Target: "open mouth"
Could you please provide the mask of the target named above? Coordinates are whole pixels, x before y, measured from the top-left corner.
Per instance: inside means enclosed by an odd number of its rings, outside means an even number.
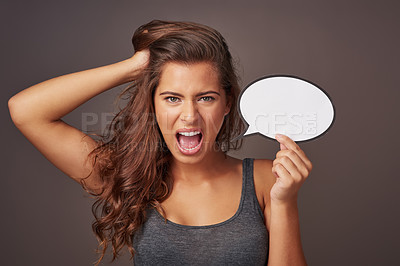
[[[176,137],[178,145],[179,148],[182,153],[187,154],[193,154],[199,151],[201,147],[203,138],[203,135],[200,130],[195,130],[191,131],[181,131],[177,132]]]

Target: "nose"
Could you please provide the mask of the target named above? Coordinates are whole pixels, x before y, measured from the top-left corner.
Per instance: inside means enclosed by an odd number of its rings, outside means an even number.
[[[182,107],[180,118],[185,124],[191,125],[197,122],[199,116],[196,104],[192,101],[185,101]]]

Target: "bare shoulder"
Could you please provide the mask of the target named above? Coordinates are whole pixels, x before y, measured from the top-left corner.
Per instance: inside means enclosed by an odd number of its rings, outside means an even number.
[[[254,162],[254,180],[255,188],[258,200],[261,208],[264,214],[269,213],[270,201],[270,191],[272,187],[276,181],[276,179],[272,172],[273,160],[267,159],[255,159]]]
[[[272,172],[273,162],[273,160],[267,159],[257,159],[255,160],[254,161],[254,178],[256,189],[258,185],[258,187],[269,194],[269,190],[275,182],[276,181],[275,177]]]
[[[254,159],[254,167],[253,171],[254,179],[254,184],[256,192],[257,197],[262,211],[264,211],[265,206],[265,202],[269,200],[269,192],[276,180],[272,172],[273,161],[269,159]],[[229,161],[230,169],[241,176],[242,172],[242,167],[243,161],[232,157],[228,157]]]

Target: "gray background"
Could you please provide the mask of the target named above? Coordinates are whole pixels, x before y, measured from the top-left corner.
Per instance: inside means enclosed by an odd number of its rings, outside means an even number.
[[[327,134],[317,140],[299,144],[313,162],[315,168],[301,190],[299,202],[303,246],[309,265],[399,265],[399,173],[397,161],[399,157],[399,113],[396,104],[399,98],[400,5],[398,1],[323,1],[319,0],[239,1],[114,1],[99,0],[80,1],[1,1],[1,101],[2,147],[1,151],[2,175],[0,199],[2,203],[1,218],[1,265],[89,265],[97,258],[94,252],[97,242],[91,230],[91,200],[78,185],[48,162],[23,136],[13,125],[7,109],[7,100],[16,93],[34,84],[56,76],[116,62],[132,55],[131,36],[137,27],[153,19],[188,20],[203,23],[218,29],[226,38],[238,63],[243,87],[253,80],[265,75],[281,73],[294,75],[313,81],[327,91],[334,103],[336,110],[336,122]],[[83,114],[102,116],[113,110],[113,99],[121,88],[117,88],[94,98],[64,118],[75,127],[83,127]],[[273,158],[278,149],[277,143],[258,136],[247,137],[243,150],[233,155],[240,157]],[[115,265],[129,265],[128,256],[123,256]],[[103,128],[107,119],[100,120],[93,128]]]

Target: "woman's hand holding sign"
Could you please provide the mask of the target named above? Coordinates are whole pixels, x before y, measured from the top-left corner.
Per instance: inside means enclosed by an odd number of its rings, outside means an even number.
[[[268,265],[307,265],[301,243],[298,211],[297,204],[297,197],[299,189],[309,175],[312,168],[312,164],[305,154],[295,142],[290,138],[284,135],[276,134],[276,138],[280,144],[280,151],[278,151],[272,165],[272,173],[276,176],[276,181],[270,191],[270,240]]]
[[[280,143],[280,151],[276,153],[276,158],[273,162],[272,171],[276,177],[276,182],[272,188],[270,193],[271,199],[271,203],[292,203],[297,201],[297,197],[298,191],[308,176],[312,168],[312,164],[305,154],[293,140],[284,135],[277,134],[276,138]]]

